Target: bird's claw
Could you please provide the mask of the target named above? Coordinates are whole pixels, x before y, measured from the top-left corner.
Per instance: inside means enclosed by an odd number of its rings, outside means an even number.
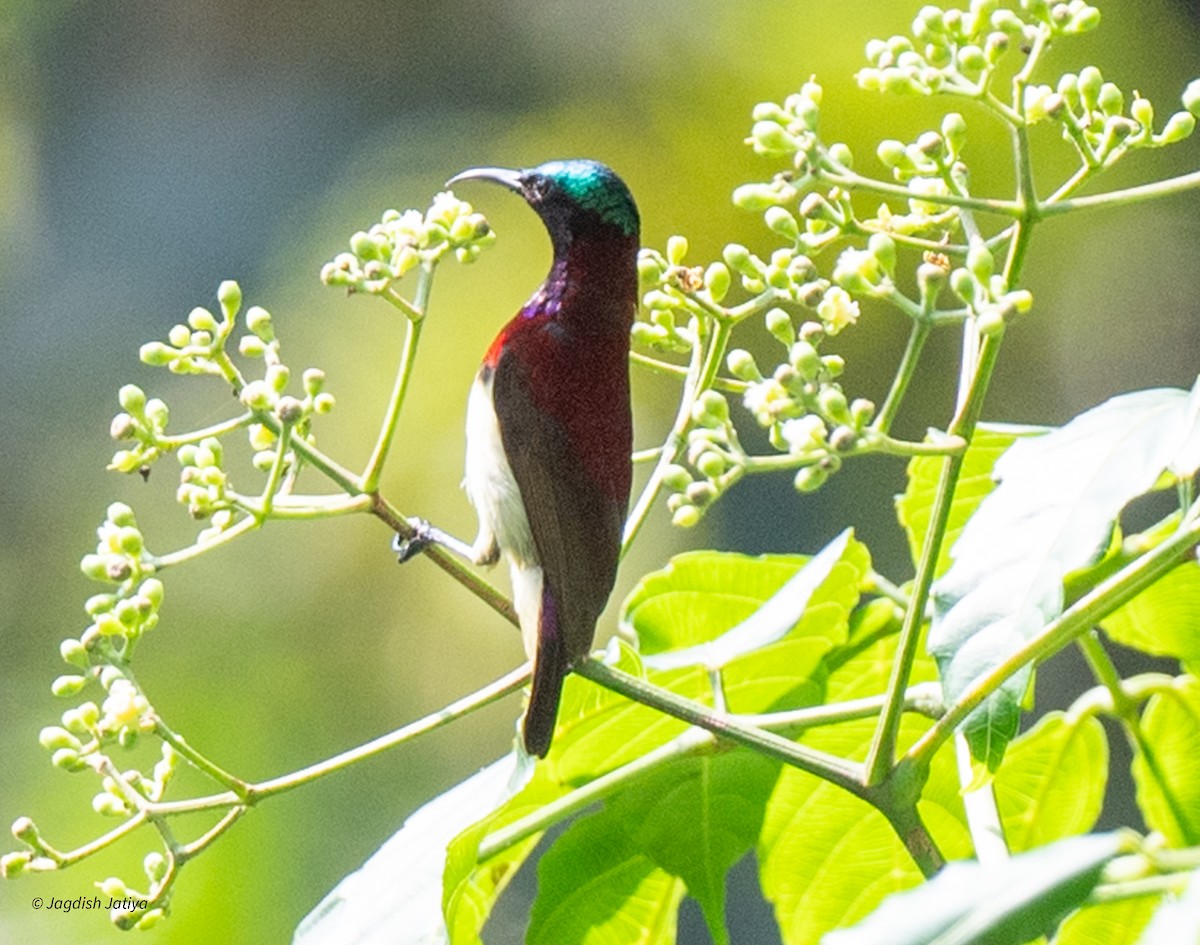
[[[407,539],[397,535],[393,538],[392,549],[397,555],[398,564],[404,564],[419,554],[434,541],[432,535],[432,527],[427,521],[417,518],[407,520],[409,525],[413,530],[413,534]]]

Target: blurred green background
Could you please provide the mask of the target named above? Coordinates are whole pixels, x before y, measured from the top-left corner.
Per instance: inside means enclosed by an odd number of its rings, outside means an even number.
[[[74,847],[111,826],[89,810],[95,780],[54,771],[35,737],[65,706],[48,695],[60,640],[83,628],[82,602],[93,590],[75,566],[113,498],[131,502],[155,552],[187,544],[194,529],[174,502],[173,462],[162,463],[148,483],[104,473],[117,387],[133,380],[173,405],[173,430],[226,417],[229,394],[214,381],[174,379],[139,365],[135,352],[200,304],[213,305],[219,280],[240,279],[248,302],[272,310],[291,367],[323,366],[339,407],[318,429],[323,447],[351,467],[364,462],[392,373],[402,328],[385,304],[322,289],[318,269],[387,207],[423,206],[447,176],[475,164],[529,165],[552,157],[593,156],[618,167],[639,199],[647,246],[685,232],[699,263],[732,240],[767,246],[760,219],[729,206],[730,189],[774,170],[742,144],[754,102],[782,98],[814,73],[826,87],[826,140],[846,139],[871,171],[879,137],[909,139],[931,124],[942,103],[885,99],[853,87],[865,40],[903,30],[920,4],[890,0],[709,0],[437,2],[222,0],[195,3],[4,0],[0,10],[0,324],[4,354],[0,510],[0,821],[30,814],[59,848]],[[287,772],[391,729],[489,681],[520,661],[518,636],[423,561],[397,569],[379,523],[361,519],[270,528],[168,576],[162,625],[139,653],[140,677],[164,716],[225,767],[251,780]],[[1198,367],[1199,197],[1057,221],[1040,230],[1027,273],[1037,307],[1009,336],[986,414],[991,419],[1058,423],[1112,394],[1137,387],[1191,384]],[[170,921],[152,934],[162,943],[284,942],[311,906],[390,835],[416,806],[507,750],[520,703],[514,698],[449,729],[263,806],[184,872]],[[469,538],[474,517],[459,489],[466,390],[486,341],[542,278],[549,249],[535,217],[507,195],[470,190],[502,237],[475,267],[443,269],[385,492],[401,507]],[[903,486],[900,463],[858,462],[817,496],[797,497],[786,478],[743,483],[694,533],[670,532],[661,507],[624,568],[617,598],[676,549],[706,545],[752,552],[813,550],[850,521],[873,548],[881,570],[901,581],[910,575],[890,499]],[[1100,33],[1053,51],[1047,65],[1060,71],[1093,62],[1127,90],[1137,88],[1168,114],[1200,66],[1200,27],[1185,0],[1108,0]],[[135,879],[152,837],[143,834],[66,873],[0,884],[0,942],[75,943],[117,941],[104,915],[34,912],[32,896],[75,898],[108,874]],[[908,327],[893,311],[870,311],[844,339],[849,392],[882,399]],[[955,338],[937,338],[900,426],[907,436],[944,421],[952,397]],[[1011,187],[1006,139],[967,108],[976,192],[1003,194]],[[1190,170],[1200,164],[1200,140],[1159,154],[1135,156],[1110,177],[1112,186]],[[653,445],[671,416],[673,385],[638,376],[638,444]],[[733,877],[735,939],[771,941],[749,866]],[[516,941],[533,882],[527,870],[490,932],[494,942]],[[1069,150],[1049,130],[1040,135],[1042,192],[1072,168]],[[680,940],[706,941],[694,909],[686,908]],[[1042,673],[1043,705],[1054,701],[1054,675]]]

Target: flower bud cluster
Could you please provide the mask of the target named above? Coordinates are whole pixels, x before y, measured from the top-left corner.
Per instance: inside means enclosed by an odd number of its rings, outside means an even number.
[[[706,390],[698,397],[692,409],[692,426],[688,434],[687,461],[691,468],[680,464],[672,464],[664,471],[663,484],[671,493],[666,501],[674,525],[681,527],[691,527],[697,524],[707,508],[741,475],[744,459],[730,416],[728,403],[725,397],[715,390]]]
[[[856,77],[861,88],[899,94],[929,95],[945,91],[977,95],[984,91],[998,64],[1011,49],[1031,46],[1041,34],[1047,39],[1087,32],[1099,24],[1100,12],[1082,0],[1050,3],[1045,0],[1022,0],[1019,11],[1000,6],[997,0],[971,0],[966,9],[922,6],[912,24],[910,37],[898,35],[885,40],[872,40],[865,49],[870,66],[861,70]]]
[[[875,405],[866,399],[848,401],[837,380],[845,366],[840,355],[821,355],[820,346],[830,332],[822,322],[806,321],[797,334],[781,309],[767,312],[767,330],[787,351],[787,359],[765,377],[751,353],[740,349],[729,352],[728,367],[738,377],[748,382],[742,403],[761,426],[767,429],[771,445],[802,463],[795,486],[805,492],[818,487],[829,474],[840,468],[841,456],[855,450],[875,413]],[[826,294],[827,302],[849,295],[841,287],[835,287]]]
[[[764,102],[755,106],[752,115],[754,121],[749,135],[745,140],[756,153],[764,156],[789,158],[796,170],[806,173],[814,157],[818,142],[816,134],[819,121],[823,88],[811,79],[797,92],[787,97],[783,103]]]
[[[15,878],[28,872],[47,872],[57,869],[61,862],[61,856],[44,842],[36,825],[28,816],[17,817],[11,827],[11,834],[27,849],[0,855],[0,878],[9,879]]]
[[[643,302],[648,314],[648,321],[638,321],[633,324],[632,338],[635,343],[666,352],[684,353],[690,351],[696,340],[696,326],[692,320],[704,315],[707,306],[718,306],[729,288],[729,275],[711,267],[709,273],[698,267],[687,267],[682,263],[689,245],[684,237],[674,236],[669,239],[666,254],[647,248],[640,251],[638,259],[639,282],[643,291]],[[685,324],[679,324],[681,315]]]
[[[1184,140],[1193,133],[1196,123],[1195,112],[1200,111],[1200,86],[1191,97],[1186,89],[1182,99],[1184,109],[1171,114],[1159,132],[1154,132],[1155,112],[1152,103],[1135,92],[1126,110],[1126,96],[1116,84],[1105,80],[1100,70],[1088,65],[1078,73],[1065,73],[1053,89],[1048,85],[1028,86],[1025,91],[1024,105],[1026,120],[1031,123],[1049,120],[1061,123],[1064,138],[1076,144],[1089,164],[1101,164],[1117,153],[1129,148],[1161,147]]]
[[[181,467],[180,482],[176,495],[177,501],[186,507],[190,516],[197,520],[207,520],[219,511],[229,508],[230,502],[227,493],[227,476],[222,466],[223,446],[216,437],[207,437],[196,444],[186,444],[180,448],[177,455]]]
[[[114,454],[108,469],[126,473],[145,469],[160,456],[159,438],[165,431],[169,418],[169,411],[166,404],[159,398],[147,398],[144,391],[135,384],[127,384],[120,389],[118,398],[122,411],[113,418],[110,428],[111,437],[118,442],[131,442],[130,446],[119,449]]]
[[[166,366],[171,372],[179,374],[223,374],[222,361],[225,357],[225,346],[232,331],[243,298],[239,284],[228,279],[220,284],[217,295],[221,314],[220,319],[208,309],[201,307],[193,308],[185,322],[175,325],[168,334],[167,342],[149,342],[141,346],[139,356],[143,363],[154,366]]]
[[[446,254],[452,251],[458,262],[469,263],[495,241],[495,235],[484,216],[449,192],[441,192],[435,196],[430,207],[424,214],[416,210],[386,210],[380,222],[366,230],[355,233],[350,240],[350,252],[342,252],[321,269],[321,279],[327,285],[344,287],[350,291],[377,294],[385,293],[392,284],[417,267],[434,265]]]

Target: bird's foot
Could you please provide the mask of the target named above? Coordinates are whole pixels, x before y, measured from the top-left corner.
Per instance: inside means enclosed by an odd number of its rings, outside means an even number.
[[[435,531],[428,521],[418,518],[409,518],[408,523],[413,530],[413,534],[407,539],[397,535],[393,538],[392,549],[397,555],[398,564],[404,564],[422,552],[431,544],[435,543]]]

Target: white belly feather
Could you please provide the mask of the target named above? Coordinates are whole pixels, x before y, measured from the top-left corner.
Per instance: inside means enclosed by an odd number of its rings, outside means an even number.
[[[481,373],[472,385],[468,402],[464,488],[479,517],[479,532],[473,547],[477,557],[485,560],[493,546],[504,554],[510,564],[515,608],[519,617],[525,649],[530,660],[535,656],[542,597],[543,574],[519,489],[505,454],[493,403],[491,378],[484,379]]]

